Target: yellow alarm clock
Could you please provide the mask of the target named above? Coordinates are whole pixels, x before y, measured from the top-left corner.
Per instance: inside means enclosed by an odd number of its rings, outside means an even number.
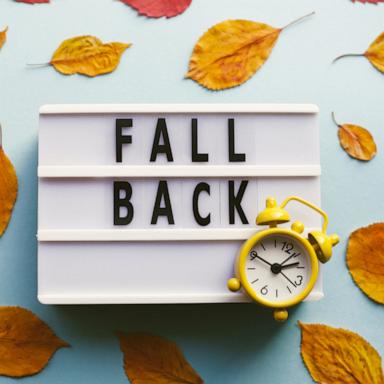
[[[331,258],[333,248],[339,241],[337,234],[327,235],[328,218],[326,213],[318,207],[303,199],[295,196],[288,197],[279,207],[274,198],[268,198],[266,202],[266,209],[259,213],[256,219],[256,225],[267,225],[271,228],[257,232],[244,243],[239,252],[235,265],[236,277],[229,279],[227,284],[229,289],[234,292],[243,288],[247,295],[257,303],[274,309],[274,318],[278,321],[285,321],[288,317],[287,308],[296,305],[305,299],[313,288],[317,280],[319,270],[318,261],[325,263]],[[294,222],[290,228],[278,228],[277,225],[290,221],[290,215],[284,208],[292,199],[303,204],[319,213],[323,218],[322,230],[309,232],[307,237],[303,236],[304,224],[298,221]]]

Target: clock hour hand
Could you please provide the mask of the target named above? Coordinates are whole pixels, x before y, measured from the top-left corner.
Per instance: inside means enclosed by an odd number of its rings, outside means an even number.
[[[301,263],[298,262],[293,263],[284,265],[281,265],[281,269],[284,269],[292,267],[297,266]]]
[[[291,255],[282,262],[281,265],[282,266],[289,260],[294,256],[294,255],[295,254]]]

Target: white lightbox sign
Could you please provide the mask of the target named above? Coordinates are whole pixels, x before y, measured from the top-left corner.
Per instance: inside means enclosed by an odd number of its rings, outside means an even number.
[[[318,109],[313,105],[251,104],[209,105],[46,105],[40,109],[38,185],[38,299],[45,304],[248,302],[242,292],[235,294],[227,290],[227,280],[233,275],[234,261],[243,241],[262,228],[255,225],[256,214],[264,207],[267,196],[274,196],[280,201],[290,195],[298,195],[320,206],[320,175]],[[319,217],[298,206],[292,206],[291,215],[303,221],[308,229],[320,227]],[[307,299],[314,300],[322,297],[321,277]]]

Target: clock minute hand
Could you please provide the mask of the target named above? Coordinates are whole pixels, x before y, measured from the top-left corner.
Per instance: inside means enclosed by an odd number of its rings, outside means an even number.
[[[256,258],[260,259],[262,261],[270,266],[272,266],[272,264],[266,260],[257,255],[256,254]]]
[[[284,269],[296,266],[300,264],[299,262],[297,262],[293,263],[284,265],[281,265],[281,269]]]

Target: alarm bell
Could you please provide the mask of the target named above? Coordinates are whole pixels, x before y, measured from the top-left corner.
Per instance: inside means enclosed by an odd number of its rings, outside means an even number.
[[[256,222],[257,225],[268,225],[274,228],[278,224],[286,223],[290,221],[290,216],[288,212],[284,209],[282,207],[278,206],[275,198],[269,197],[266,201],[266,208],[257,215]]]
[[[308,239],[313,247],[320,262],[325,263],[331,258],[332,254],[332,247],[339,243],[339,236],[336,234],[327,235],[327,234],[321,231],[313,231],[308,234]]]
[[[336,245],[339,241],[338,235],[334,234],[328,235],[326,231],[328,224],[328,218],[325,212],[320,209],[320,208],[305,200],[295,196],[290,196],[280,205],[277,204],[276,199],[272,197],[268,197],[266,201],[266,208],[260,212],[256,219],[256,225],[268,225],[271,227],[275,227],[279,224],[285,223],[290,221],[290,214],[285,210],[285,206],[291,201],[294,200],[309,207],[319,213],[323,218],[323,226],[321,231],[313,231],[308,234],[308,240],[314,249],[319,261],[323,263],[327,262],[332,257],[332,247]]]

